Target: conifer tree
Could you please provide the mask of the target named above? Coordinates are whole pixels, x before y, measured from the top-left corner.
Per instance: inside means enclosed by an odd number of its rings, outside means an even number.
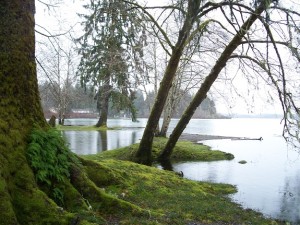
[[[106,126],[108,112],[109,100],[111,100],[115,108],[120,109],[129,109],[132,114],[132,119],[135,120],[136,115],[136,111],[133,104],[135,88],[139,81],[139,74],[143,65],[143,45],[145,45],[146,41],[142,26],[142,21],[136,13],[130,10],[128,4],[120,0],[96,0],[85,6],[89,13],[79,15],[83,18],[84,34],[77,40],[80,45],[79,53],[82,57],[78,69],[78,75],[80,76],[82,85],[90,83],[99,89],[96,95],[97,105],[100,111],[100,117],[96,126]]]

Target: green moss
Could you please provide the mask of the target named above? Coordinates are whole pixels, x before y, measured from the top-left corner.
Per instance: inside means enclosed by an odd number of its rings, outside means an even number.
[[[13,206],[11,203],[11,199],[8,192],[6,183],[4,179],[0,173],[0,203],[1,201],[0,208],[0,218],[5,218],[5,221],[0,220],[0,224],[15,224],[17,223],[17,219],[14,211]]]
[[[59,130],[64,131],[101,131],[112,130],[121,129],[117,127],[113,128],[109,128],[105,126],[106,127],[102,126],[101,127],[91,126],[66,126],[58,125],[55,127]]]
[[[63,203],[62,207],[71,212],[77,212],[84,211],[88,211],[88,207],[87,203],[82,196],[72,184],[67,180],[65,180],[63,184],[58,186],[59,190],[63,190]]]
[[[260,214],[250,210],[244,210],[238,205],[229,200],[226,195],[236,192],[235,186],[224,184],[214,184],[203,182],[196,182],[181,178],[172,172],[160,170],[153,167],[149,167],[126,161],[110,160],[102,160],[101,164],[110,169],[111,173],[115,173],[115,177],[122,176],[123,178],[119,184],[112,184],[105,187],[105,192],[110,194],[143,208],[149,214],[143,214],[138,216],[125,214],[123,216],[117,215],[122,224],[187,224],[191,223],[218,224],[272,224],[274,221],[266,219]]]
[[[181,178],[173,172],[161,170],[154,167],[150,167],[138,164],[128,161],[133,159],[139,144],[135,144],[118,150],[107,151],[96,155],[82,156],[86,159],[93,159],[100,163],[98,165],[87,160],[82,161],[89,178],[102,187],[105,192],[109,197],[114,196],[114,201],[121,199],[139,207],[140,212],[149,212],[147,213],[133,214],[127,213],[114,215],[121,224],[226,224],[281,224],[276,221],[264,218],[261,214],[251,210],[244,210],[238,205],[230,201],[227,195],[236,192],[236,187],[228,184],[215,184],[204,182],[197,182]],[[232,159],[233,155],[218,151],[213,151],[209,147],[202,145],[198,145],[184,141],[177,144],[172,157],[173,161],[182,160],[202,160],[206,161],[217,160]],[[153,144],[153,153],[155,159],[167,140],[168,139],[161,138],[156,138]],[[114,204],[109,200],[105,200],[106,204],[110,207]],[[106,179],[111,176],[112,182]],[[94,198],[93,194],[88,198]],[[98,204],[93,207],[102,206]],[[114,212],[106,211],[109,214]],[[124,211],[128,212],[128,208]]]
[[[205,161],[226,160],[230,160],[234,158],[232,154],[210,149],[210,147],[203,145],[195,144],[191,142],[187,141],[178,141],[171,156],[171,162],[186,161]],[[89,159],[95,160],[110,159],[116,159],[123,160],[134,161],[136,152],[138,148],[139,144],[134,144],[129,146],[114,150],[107,151],[94,155],[83,156],[84,158]],[[152,150],[152,154],[154,161],[155,161],[161,151],[167,142],[167,138],[155,138],[153,143]]]
[[[88,200],[90,208],[97,212],[106,213],[113,213],[117,215],[127,213],[131,213],[131,215],[143,213],[142,209],[130,203],[117,198],[114,196],[105,192],[104,190],[98,187],[92,181],[94,178],[89,179],[88,175],[79,170],[75,168],[72,172],[72,177],[71,181],[75,188],[82,194],[83,198]]]
[[[121,176],[119,176],[115,173],[108,167],[107,167],[104,165],[92,161],[81,159],[81,162],[89,178],[99,187],[103,187],[114,184],[117,184],[123,181],[124,178]]]
[[[9,125],[7,121],[3,120],[0,118],[0,132],[1,130],[4,134],[4,132],[8,132],[9,130]]]
[[[20,224],[37,225],[43,225],[47,224],[52,225],[56,225],[59,220],[59,224],[63,225],[65,224],[69,224],[74,215],[61,211],[59,207],[57,207],[55,203],[50,199],[42,192],[38,189],[34,189],[31,191],[19,189],[14,189],[13,195],[15,210],[18,216],[18,220]]]

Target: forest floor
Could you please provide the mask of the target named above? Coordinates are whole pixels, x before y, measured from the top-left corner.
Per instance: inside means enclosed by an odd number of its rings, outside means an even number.
[[[141,208],[145,213],[138,215],[118,212],[109,214],[102,215],[106,220],[105,224],[154,224],[203,225],[207,224],[220,225],[230,224],[234,225],[243,224],[287,224],[269,218],[265,218],[262,214],[249,209],[244,209],[239,205],[230,200],[229,195],[237,191],[235,186],[227,184],[218,184],[192,181],[181,177],[174,172],[159,169],[155,167],[144,166],[131,162],[138,147],[138,143],[130,146],[114,150],[107,151],[94,155],[80,156],[87,160],[91,160],[97,163],[106,171],[108,180],[114,179],[114,182],[100,187],[107,193]],[[171,158],[172,162],[179,161],[200,161],[229,160],[233,158],[233,155],[219,151],[212,151],[208,146],[195,144],[189,141],[179,141]],[[153,146],[153,157],[155,158],[167,140],[166,138],[155,138]]]

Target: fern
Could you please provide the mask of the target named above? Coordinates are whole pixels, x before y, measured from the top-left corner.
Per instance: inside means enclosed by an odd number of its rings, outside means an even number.
[[[70,175],[70,168],[72,164],[79,164],[79,161],[69,149],[64,139],[58,131],[54,129],[50,129],[46,131],[38,129],[34,129],[31,134],[29,140],[27,151],[27,159],[33,170],[35,175],[35,178],[38,184],[45,185],[49,188],[51,194],[58,204],[63,204],[63,191],[55,186],[59,184],[63,184],[65,179],[69,179]]]

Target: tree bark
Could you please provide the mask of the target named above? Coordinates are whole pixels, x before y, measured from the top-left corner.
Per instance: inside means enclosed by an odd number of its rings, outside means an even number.
[[[35,54],[34,21],[35,5],[34,0],[6,0],[0,2],[0,203],[0,224],[10,225],[11,224],[30,224],[34,218],[39,217],[40,221],[43,221],[43,214],[33,216],[29,210],[35,210],[39,211],[54,210],[53,204],[44,202],[44,205],[36,199],[40,198],[46,200],[47,196],[42,192],[38,191],[33,174],[27,162],[25,155],[28,134],[34,126],[45,127],[47,123],[43,115],[39,97],[36,73]],[[38,210],[43,205],[44,209]]]
[[[171,95],[169,95],[167,99],[167,102],[165,106],[164,112],[164,116],[162,125],[161,129],[159,133],[159,136],[164,137],[166,137],[168,128],[171,120],[174,108],[171,106],[173,106],[172,102],[174,101],[173,96],[170,96],[172,95],[172,91],[171,91]]]
[[[212,85],[217,78],[219,74],[226,64],[231,55],[234,51],[239,45],[245,35],[252,25],[258,18],[260,15],[267,7],[271,3],[268,1],[264,1],[260,5],[250,17],[243,24],[238,32],[227,46],[206,78],[192,101],[183,114],[180,120],[171,134],[167,143],[164,149],[159,156],[159,160],[164,161],[169,159],[178,140],[180,136],[186,127],[192,117],[194,113],[197,108],[205,98]]]
[[[161,115],[170,89],[177,70],[180,59],[182,55],[185,43],[188,38],[197,14],[199,9],[200,1],[189,1],[187,16],[182,28],[181,28],[176,44],[173,48],[172,54],[169,61],[158,91],[156,99],[151,111],[149,118],[140,143],[139,148],[136,154],[136,162],[147,165],[152,165],[152,156],[151,152],[152,148],[152,144],[155,133],[155,129],[157,128],[159,121]]]
[[[47,225],[94,224],[95,217],[100,218],[99,213],[93,213],[93,218],[85,217],[88,221],[93,219],[92,223],[80,218],[75,213],[80,211],[80,217],[91,212],[88,208],[87,199],[94,206],[94,210],[111,212],[118,211],[122,212],[135,210],[139,211],[138,207],[109,195],[96,186],[92,179],[97,183],[101,184],[101,178],[97,173],[101,168],[100,164],[82,160],[82,167],[80,167],[70,159],[71,168],[69,168],[70,177],[65,177],[61,183],[52,185],[62,185],[64,194],[64,209],[60,208],[46,193],[45,186],[37,184],[35,175],[27,160],[26,155],[29,136],[32,132],[33,128],[46,130],[49,128],[43,114],[39,98],[35,59],[35,49],[34,22],[35,0],[0,0],[0,7],[0,225],[26,225],[30,224],[39,225]],[[54,148],[52,143],[47,147]],[[95,170],[91,175],[88,171]]]
[[[108,112],[109,108],[109,102],[111,91],[111,87],[109,84],[109,82],[106,82],[103,86],[102,91],[101,89],[100,102],[100,117],[96,125],[96,127],[107,127]]]

